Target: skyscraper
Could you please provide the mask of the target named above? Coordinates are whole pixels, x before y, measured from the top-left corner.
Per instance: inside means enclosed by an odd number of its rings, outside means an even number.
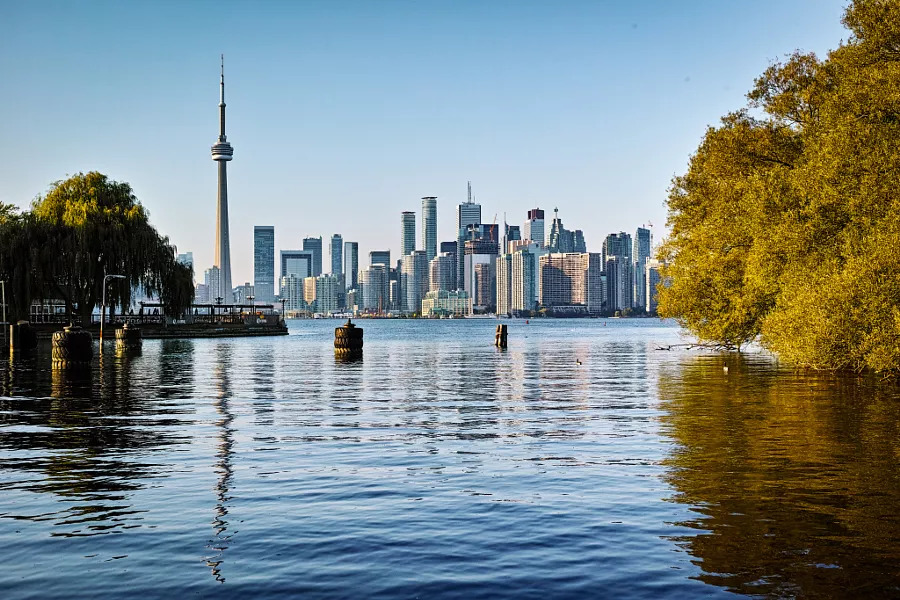
[[[340,277],[343,272],[343,237],[339,234],[334,234],[331,239],[330,247],[331,269],[331,274]]]
[[[452,258],[453,264],[450,287],[446,289],[453,290],[460,288],[457,281],[458,261],[457,257],[458,255],[458,243],[455,239],[454,241],[442,242],[440,244],[440,254],[449,254]]]
[[[530,240],[544,247],[545,242],[544,211],[538,208],[528,210],[527,216],[528,220],[524,223],[523,236],[523,240]]]
[[[311,274],[312,253],[301,250],[282,250],[280,253],[280,276],[279,281],[286,277],[294,276],[301,282]],[[284,289],[279,293],[284,296]]]
[[[390,258],[390,250],[374,250],[370,252],[370,266],[372,266],[380,264],[385,266],[388,271],[389,271],[391,267]]]
[[[321,236],[317,238],[311,237],[303,238],[303,250],[311,252],[312,256],[312,276],[317,276],[322,274],[322,265],[323,245],[322,238]]]
[[[417,250],[402,258],[401,289],[401,294],[405,293],[405,298],[400,298],[404,303],[401,308],[409,313],[421,313],[421,300],[428,291],[429,270],[425,251]]]
[[[422,197],[422,224],[423,248],[426,254],[427,260],[430,261],[437,255],[437,197]]]
[[[401,240],[400,244],[401,252],[401,258],[411,253],[415,250],[415,213],[410,211],[405,211],[401,213]]]
[[[624,232],[609,234],[604,241],[602,262],[607,276],[607,311],[612,312],[631,309],[633,305],[634,282],[632,253],[633,249],[631,236]]]
[[[274,302],[275,264],[274,244],[275,240],[274,226],[254,226],[254,290],[257,301],[269,303]]]
[[[458,233],[457,244],[457,286],[462,289],[465,278],[464,244],[466,237],[466,233],[468,225],[475,225],[481,223],[481,205],[473,202],[471,182],[468,182],[467,191],[468,189],[467,201],[458,205],[457,210],[457,229]]]
[[[633,301],[634,307],[642,311],[649,310],[648,295],[646,276],[647,261],[649,261],[651,254],[651,246],[652,242],[650,230],[639,226],[636,231],[633,242],[634,278],[634,294]]]
[[[358,254],[358,242],[344,242],[344,258],[343,272],[345,276],[345,285],[347,290],[358,289],[358,273],[359,269]]]
[[[216,234],[216,242],[214,264],[219,270],[219,276],[216,282],[218,287],[209,291],[210,296],[214,298],[231,298],[231,280],[230,249],[228,214],[227,177],[226,163],[232,160],[233,154],[233,148],[227,141],[225,133],[224,67],[224,55],[222,61],[220,81],[220,101],[219,105],[220,123],[220,133],[216,144],[211,147],[212,159],[218,163],[218,180]]]

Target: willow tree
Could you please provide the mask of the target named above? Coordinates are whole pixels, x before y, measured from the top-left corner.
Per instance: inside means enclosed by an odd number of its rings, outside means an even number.
[[[671,286],[660,291],[660,314],[676,317],[702,340],[738,345],[756,339],[786,359],[818,368],[900,370],[900,263],[895,255],[900,245],[900,37],[900,0],[855,0],[847,9],[843,21],[853,35],[823,61],[812,54],[796,53],[766,70],[748,95],[748,107],[724,118],[721,125],[708,130],[686,173],[674,180],[668,199],[671,234],[661,250]]]
[[[79,315],[83,323],[88,323],[93,310],[101,300],[104,276],[108,274],[125,275],[125,281],[109,285],[106,298],[109,304],[123,306],[130,303],[132,289],[138,286],[162,298],[169,314],[178,314],[188,307],[193,298],[192,276],[190,269],[176,263],[174,247],[150,225],[146,210],[137,200],[128,184],[112,181],[100,173],[89,172],[55,183],[47,195],[35,200],[31,212],[7,220],[12,235],[0,242],[0,268],[9,272],[18,302],[17,309],[20,316],[34,297],[54,298],[64,300],[68,315]]]

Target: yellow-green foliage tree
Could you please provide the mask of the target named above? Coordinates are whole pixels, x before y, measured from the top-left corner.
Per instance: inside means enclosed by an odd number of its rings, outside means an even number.
[[[13,315],[26,319],[32,298],[52,298],[65,300],[69,315],[78,315],[83,323],[89,323],[92,311],[101,301],[104,274],[120,274],[125,276],[124,284],[110,284],[107,290],[107,303],[125,307],[130,301],[131,290],[139,285],[149,292],[159,295],[169,314],[181,314],[193,301],[193,275],[191,269],[176,262],[174,246],[149,223],[147,212],[137,200],[128,184],[112,181],[100,173],[89,172],[55,183],[48,194],[34,202],[31,211],[20,215],[8,207],[0,206],[0,271],[11,283]]]
[[[900,370],[900,0],[855,0],[846,10],[844,22],[853,35],[823,61],[814,55],[797,53],[766,70],[748,95],[749,107],[725,117],[719,127],[709,129],[684,175],[674,179],[668,200],[671,234],[659,251],[671,286],[660,289],[659,313],[673,317],[702,340],[738,346],[757,339],[787,360],[814,368],[890,371]]]

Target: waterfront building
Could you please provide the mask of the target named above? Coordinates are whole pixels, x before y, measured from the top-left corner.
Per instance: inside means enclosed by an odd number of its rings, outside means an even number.
[[[226,164],[233,159],[233,148],[227,140],[225,132],[224,68],[224,56],[222,62],[220,81],[220,100],[219,104],[220,132],[216,143],[211,148],[212,159],[218,164],[218,174],[216,236],[214,259],[214,265],[219,271],[219,275],[215,280],[216,287],[210,291],[210,295],[217,298],[229,298],[232,289],[231,280],[230,245],[229,232],[227,182]]]
[[[403,257],[402,269],[400,283],[400,293],[405,294],[405,298],[400,298],[404,303],[400,308],[403,312],[412,313],[421,313],[421,300],[428,291],[428,261],[424,250],[417,250]]]
[[[651,255],[652,239],[650,229],[639,227],[636,231],[633,243],[633,248],[632,252],[633,260],[634,287],[633,298],[633,307],[640,311],[644,311],[649,310],[648,299],[648,289],[646,281],[647,263],[650,259]]]
[[[472,310],[476,312],[493,312],[496,306],[496,263],[499,245],[495,239],[496,226],[477,225],[469,227],[474,239],[467,239],[464,244],[464,289],[468,292],[471,300]],[[483,236],[485,227],[492,232],[488,237]]]
[[[437,197],[422,197],[422,239],[424,251],[429,262],[437,255]]]
[[[529,247],[519,249],[511,254],[510,277],[510,313],[515,314],[522,311],[532,311],[537,309],[538,269],[539,257],[547,253],[539,244],[532,242]]]
[[[416,231],[415,224],[415,213],[411,211],[403,211],[401,214],[401,240],[400,244],[401,252],[401,258],[411,253],[415,250],[415,235]]]
[[[541,304],[548,307],[581,305],[586,308],[586,313],[599,314],[603,312],[602,257],[599,253],[552,253],[540,257],[541,281]]]
[[[603,242],[602,262],[607,273],[607,296],[609,304],[607,310],[611,312],[629,310],[633,307],[634,286],[633,277],[633,246],[631,236],[623,231],[615,234],[609,234]],[[610,259],[617,259],[610,268]],[[610,272],[611,267],[614,272]]]
[[[457,242],[457,286],[462,288],[465,279],[464,252],[464,245],[466,238],[467,228],[471,225],[476,225],[481,223],[481,205],[473,201],[471,183],[470,181],[468,184],[468,197],[467,202],[459,204],[457,208],[457,229],[458,233]]]
[[[388,267],[383,264],[374,264],[359,272],[359,281],[362,297],[362,301],[359,306],[359,310],[363,312],[376,313],[381,313],[385,311],[389,301]]]
[[[336,276],[341,279],[344,272],[343,269],[343,237],[339,234],[334,234],[331,239],[330,246],[330,250],[331,274]]]
[[[251,299],[252,297],[255,304],[256,298],[254,288],[249,282],[246,282],[242,285],[236,286],[232,291],[232,302],[236,304],[247,304],[251,303]]]
[[[392,310],[402,311],[405,304],[405,300],[401,292],[401,279],[389,279],[389,295],[390,301],[389,305]]]
[[[311,271],[311,275],[316,276],[322,274],[323,241],[321,236],[317,238],[313,237],[303,238],[303,250],[310,252],[312,256]]]
[[[645,283],[647,302],[646,308],[647,312],[654,314],[657,312],[658,302],[657,303],[658,286],[661,280],[660,273],[660,269],[663,263],[660,261],[652,258],[647,260],[645,271]]]
[[[358,272],[359,268],[358,255],[358,242],[345,242],[344,246],[343,261],[344,259],[343,271],[345,278],[345,287],[348,291],[358,288]]]
[[[355,314],[355,313],[360,310],[359,304],[361,299],[360,291],[356,289],[351,289],[346,292],[346,309]]]
[[[455,289],[454,279],[456,270],[455,253],[447,253],[443,252],[432,259],[429,264],[429,291],[444,290],[450,290]]]
[[[230,289],[229,295],[225,296],[219,295],[219,291],[222,289],[221,272],[217,266],[213,266],[204,272],[204,283],[207,289],[208,299],[208,303],[220,304],[226,301],[230,296]]]
[[[605,264],[605,271],[607,287],[607,305],[606,310],[611,314],[624,311],[632,307],[632,266],[626,257],[612,255],[607,258]]]
[[[301,278],[293,274],[280,277],[281,298],[284,302],[284,307],[285,311],[292,311],[305,310],[306,306],[304,299],[304,289],[303,280],[306,278]]]
[[[524,225],[522,233],[522,239],[534,242],[543,247],[545,244],[545,232],[544,211],[538,208],[528,210],[527,219]]]
[[[507,253],[499,254],[496,264],[496,275],[497,279],[496,284],[497,293],[496,306],[496,311],[498,315],[511,315],[511,255]]]
[[[463,290],[447,291],[449,290],[433,290],[428,292],[422,300],[422,305],[421,316],[426,317],[449,316],[462,317],[469,313],[470,309],[470,299],[468,293]]]
[[[537,299],[537,268],[539,257],[547,253],[539,244],[522,240],[523,244],[514,251],[500,256],[497,261],[497,314],[518,314],[524,311],[532,311],[536,309]]]
[[[324,274],[317,277],[309,277],[304,280],[304,299],[314,313],[320,313],[325,315],[329,315],[339,310],[340,291],[341,283],[338,277],[332,274]]]
[[[258,300],[267,303],[274,303],[275,295],[274,285],[275,281],[275,237],[274,226],[254,226],[254,285]]]
[[[383,265],[387,269],[391,269],[390,250],[374,250],[369,252],[370,260],[370,266],[379,265],[377,264]]]

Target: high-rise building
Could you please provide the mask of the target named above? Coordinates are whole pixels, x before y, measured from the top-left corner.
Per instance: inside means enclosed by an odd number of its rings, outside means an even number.
[[[660,270],[662,263],[658,260],[652,258],[647,260],[645,272],[647,296],[647,312],[652,313],[657,313],[657,302],[658,286],[661,280],[660,274]]]
[[[275,295],[274,287],[275,279],[275,235],[273,226],[254,226],[254,287],[257,300],[266,303],[274,303]]]
[[[464,245],[468,226],[481,223],[481,205],[473,202],[471,182],[468,182],[468,193],[467,202],[459,204],[457,208],[457,229],[458,233],[457,244],[457,286],[462,288],[465,280]]]
[[[404,303],[400,310],[410,313],[421,313],[421,300],[428,291],[428,263],[425,250],[417,250],[412,253],[403,257],[401,277],[401,294],[405,293]]]
[[[197,283],[195,286],[195,291],[194,304],[208,304],[210,303],[208,291],[208,286],[204,283]]]
[[[340,307],[340,299],[342,295],[342,283],[338,276],[333,275],[320,275],[316,280],[315,303],[315,312],[328,315],[338,311]]]
[[[545,230],[544,211],[538,208],[528,210],[527,216],[527,220],[524,225],[523,234],[523,239],[532,241],[543,247],[545,244]]]
[[[474,239],[467,239],[464,244],[464,271],[463,276],[464,288],[469,294],[471,300],[473,312],[492,312],[496,306],[496,265],[499,243],[490,237],[478,237]],[[477,228],[473,227],[473,231]]]
[[[541,304],[547,307],[580,305],[585,307],[589,314],[599,314],[603,311],[602,258],[599,253],[554,253],[540,257],[541,281]]]
[[[648,289],[646,281],[646,273],[647,263],[650,259],[652,242],[651,233],[649,229],[639,227],[636,231],[633,243],[632,255],[634,263],[634,283],[633,306],[640,311],[649,310],[648,306]]]
[[[631,236],[623,231],[616,234],[609,234],[604,241],[602,262],[607,275],[607,311],[611,312],[627,310],[633,307],[634,286],[633,263],[633,246]]]
[[[343,237],[339,234],[334,234],[331,239],[330,248],[331,270],[331,274],[336,276],[340,279],[343,273]]]
[[[415,213],[411,211],[405,211],[401,213],[401,240],[400,244],[401,252],[401,258],[411,253],[415,250]]]
[[[281,299],[284,301],[284,307],[285,311],[295,311],[305,309],[303,280],[306,278],[300,278],[293,274],[280,278]]]
[[[300,282],[301,288],[303,279],[311,275],[312,269],[312,255],[309,251],[299,250],[282,250],[280,253],[280,279],[292,275],[296,277]],[[284,292],[283,290],[279,293],[283,298]]]
[[[358,273],[359,269],[358,252],[358,242],[344,242],[344,260],[343,271],[345,278],[345,288],[349,290],[358,288]]]
[[[226,297],[218,293],[222,290],[222,278],[221,271],[218,266],[213,266],[205,271],[204,276],[204,285],[206,286],[209,304],[221,304],[227,301],[231,296],[231,289]]]
[[[437,197],[422,197],[422,234],[423,248],[426,254],[427,260],[430,261],[437,255]]]
[[[454,284],[456,268],[455,253],[445,253],[443,252],[432,259],[429,264],[429,291],[444,290],[452,290],[456,288]]]
[[[370,258],[370,266],[372,266],[380,264],[385,266],[386,272],[391,268],[390,255],[390,250],[374,250],[369,252]]]
[[[571,253],[575,252],[575,236],[573,232],[565,229],[561,220],[558,216],[558,209],[554,209],[554,216],[548,236],[547,243],[548,250],[552,253]]]
[[[362,302],[358,305],[361,311],[373,313],[380,313],[384,311],[389,301],[388,274],[388,267],[383,264],[374,264],[367,268],[359,271],[359,284],[362,296]]]
[[[522,245],[513,251],[498,258],[497,265],[497,314],[518,314],[524,311],[532,311],[536,309],[538,284],[537,269],[539,257],[547,253],[538,243],[522,241]]]
[[[573,232],[574,240],[574,252],[579,253],[587,253],[587,248],[583,232],[582,230],[576,230]]]
[[[518,225],[511,225],[504,223],[504,230],[502,242],[500,250],[501,254],[509,252],[508,247],[509,242],[522,241],[521,230]]]
[[[220,101],[219,105],[220,125],[220,133],[216,144],[211,147],[212,159],[218,163],[217,217],[216,222],[216,243],[214,259],[214,266],[219,269],[220,274],[216,282],[217,288],[210,291],[210,295],[216,298],[229,298],[232,290],[231,281],[230,247],[229,230],[226,162],[233,159],[233,148],[227,141],[225,133],[224,67],[224,56],[222,62],[220,81]]]
[[[451,283],[449,289],[454,290],[460,287],[457,281],[458,261],[457,257],[458,247],[458,242],[454,240],[455,241],[443,242],[440,243],[440,254],[449,254],[452,258],[454,267],[453,268]]]
[[[311,237],[303,238],[303,250],[310,252],[312,255],[312,261],[311,265],[312,271],[311,275],[316,276],[322,274],[323,241],[321,236],[317,238]]]

